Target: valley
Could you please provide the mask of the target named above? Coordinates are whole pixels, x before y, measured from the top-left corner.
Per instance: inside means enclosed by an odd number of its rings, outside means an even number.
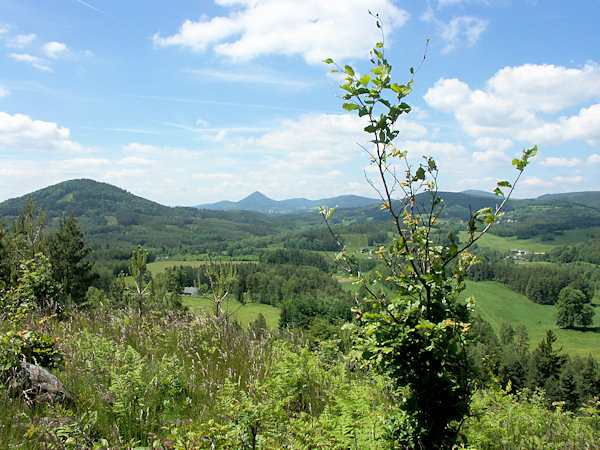
[[[170,439],[159,428],[173,417],[188,417],[190,433],[171,429],[170,435],[189,446],[201,446],[205,436],[247,436],[244,414],[260,417],[262,433],[278,436],[277,428],[292,421],[304,430],[316,425],[294,416],[311,408],[337,404],[353,405],[352,419],[340,412],[334,420],[349,424],[358,417],[383,436],[383,417],[394,413],[394,393],[382,396],[380,387],[387,382],[374,372],[347,373],[347,363],[351,365],[356,304],[369,310],[370,292],[352,274],[375,280],[374,285],[392,299],[396,294],[393,275],[381,260],[381,250],[394,245],[396,235],[379,206],[349,195],[328,221],[331,233],[313,203],[274,201],[256,193],[241,201],[213,205],[214,209],[162,206],[110,185],[89,180],[71,180],[0,204],[2,223],[0,273],[8,283],[15,272],[13,246],[29,246],[35,262],[34,247],[50,254],[52,267],[62,268],[61,255],[73,255],[72,267],[88,267],[87,293],[70,295],[60,308],[67,321],[55,315],[43,328],[47,342],[58,343],[35,351],[53,351],[49,365],[64,381],[85,410],[97,412],[100,422],[85,422],[87,416],[78,419],[73,443],[96,434],[113,443],[125,436],[133,442],[147,442],[145,432],[161,434],[160,443]],[[600,305],[600,269],[596,249],[600,248],[600,192],[545,196],[532,200],[511,200],[500,223],[470,249],[479,261],[471,269],[459,302],[463,304],[471,296],[476,298],[469,325],[469,358],[479,367],[477,383],[490,383],[493,376],[498,390],[543,388],[551,401],[564,401],[564,387],[556,390],[544,380],[560,380],[572,373],[574,394],[566,411],[575,410],[597,390],[582,377],[600,380],[596,362],[600,357],[600,314],[584,326],[560,327],[556,322],[564,289],[577,289],[595,313]],[[445,204],[435,229],[441,237],[454,235],[464,242],[470,238],[464,214],[496,204],[496,198],[477,192],[439,193]],[[546,378],[535,378],[542,346],[558,362]],[[331,425],[325,409],[320,409],[317,439],[345,439],[323,430]],[[260,397],[272,409],[258,413],[255,399],[238,400],[241,392]],[[340,242],[353,262],[352,268],[335,262]],[[211,428],[222,414],[235,419],[219,431]],[[359,427],[356,439],[368,447],[374,441]],[[473,405],[494,401],[491,391],[485,390]],[[23,439],[12,425],[4,433],[4,439]],[[373,408],[354,403],[362,398],[379,399]],[[475,433],[479,422],[469,419],[464,432]],[[34,244],[28,230],[43,233],[43,239]],[[11,402],[6,414],[15,415],[22,406]],[[146,416],[143,422],[131,420],[131,410]],[[487,406],[481,406],[485,420],[495,420]],[[300,448],[309,444],[296,434],[292,439]],[[201,415],[194,414],[190,406],[203,404]],[[582,422],[565,414],[555,420]],[[59,362],[63,354],[72,362],[66,366]],[[418,206],[426,206],[425,197],[417,197]],[[298,209],[283,210],[291,204],[301,205]],[[121,403],[103,401],[107,395]],[[63,253],[51,253],[57,244]],[[34,413],[31,424],[41,419]]]

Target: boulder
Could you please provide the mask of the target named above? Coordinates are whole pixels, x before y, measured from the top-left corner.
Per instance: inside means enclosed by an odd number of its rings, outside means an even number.
[[[74,405],[74,399],[57,377],[44,368],[37,365],[22,361],[9,382],[9,388],[13,395],[22,395],[28,400],[35,403],[43,402],[48,403],[59,403]]]

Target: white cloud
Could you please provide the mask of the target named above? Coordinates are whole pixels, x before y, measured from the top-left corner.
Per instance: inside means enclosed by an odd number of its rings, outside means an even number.
[[[554,168],[573,167],[577,166],[581,164],[581,160],[578,158],[570,158],[572,159],[557,157],[548,157],[541,161],[540,160],[540,164],[545,167]]]
[[[197,22],[186,20],[181,26],[177,34],[165,38],[155,33],[153,40],[156,46],[182,46],[198,53],[211,49],[218,54],[227,56],[234,60],[248,60],[267,54],[300,55],[310,64],[320,63],[326,57],[341,58],[367,55],[370,43],[380,38],[372,17],[368,15],[367,7],[362,0],[307,0],[300,2],[296,0],[267,0],[237,1],[217,1],[221,6],[233,8],[227,17],[203,17]],[[377,11],[384,21],[388,34],[405,23],[409,15],[393,4],[392,0],[370,0],[368,8],[373,11]]]
[[[163,158],[168,161],[178,160],[195,161],[201,159],[205,156],[204,152],[191,150],[183,148],[163,147],[152,145],[138,143],[134,142],[126,145],[123,147],[124,153],[134,153],[139,156],[140,155],[146,156],[149,161],[152,158]]]
[[[474,160],[478,162],[491,164],[495,163],[506,162],[508,158],[503,151],[493,150],[488,150],[481,152],[474,152],[472,156]]]
[[[143,169],[138,168],[134,169],[126,168],[125,169],[115,170],[109,171],[105,173],[105,177],[110,180],[114,180],[117,182],[126,179],[130,180],[136,178],[149,178],[148,173]]]
[[[529,176],[531,177],[526,177],[520,181],[520,184],[531,187],[538,188],[542,188],[551,186],[554,184],[550,181],[541,179],[541,178],[533,176]]]
[[[355,158],[360,155],[362,151],[358,144],[365,141],[365,136],[362,130],[365,124],[362,120],[355,116],[348,114],[307,114],[296,120],[283,120],[276,129],[255,139],[253,147],[268,155],[266,165],[271,178],[273,173],[292,174],[298,176],[301,172],[307,176],[312,177],[332,169]]]
[[[460,108],[465,102],[468,102],[471,95],[471,90],[467,84],[455,78],[451,79],[441,79],[436,82],[433,87],[428,90],[425,95],[424,98],[430,106],[444,112],[453,112]]]
[[[15,36],[7,40],[8,41],[4,44],[8,47],[22,49],[35,40],[36,36],[34,33],[25,35],[23,34]]]
[[[548,115],[600,97],[600,66],[590,63],[579,69],[572,69],[550,65],[536,65],[528,64],[517,67],[507,67],[497,72],[486,84],[484,89],[473,90],[465,83],[457,79],[440,79],[423,97],[430,106],[444,112],[453,113],[457,121],[465,132],[474,138],[498,138],[543,143],[557,144],[574,139],[586,140],[590,145],[600,145],[600,104],[594,104],[588,107],[582,107],[577,115],[552,118]]]
[[[463,145],[450,142],[434,142],[426,140],[414,141],[413,139],[408,141],[402,141],[399,148],[408,150],[408,156],[412,158],[419,158],[423,156],[432,156],[436,161],[449,160],[455,160],[466,155],[466,150]]]
[[[9,91],[3,87],[1,85],[0,87],[0,98],[4,97],[5,96],[9,95]]]
[[[506,67],[498,71],[486,84],[487,95],[508,98],[513,103],[521,106],[525,106],[544,113],[554,113],[568,107],[576,105],[591,98],[600,98],[600,65],[589,63],[580,69],[576,69],[553,65],[543,65],[527,64],[515,67]]]
[[[421,17],[421,20],[427,23],[432,23],[437,27],[440,38],[446,43],[442,49],[442,53],[447,53],[461,45],[474,46],[480,39],[481,35],[487,28],[489,21],[470,16],[458,16],[453,18],[447,23],[437,18],[431,6]]]
[[[274,72],[271,70],[259,67],[255,67],[251,70],[247,70],[240,72],[235,72],[230,70],[192,69],[185,70],[186,72],[201,76],[203,80],[210,78],[219,80],[220,82],[264,84],[302,89],[309,87],[312,83],[310,81],[302,79],[287,78],[284,74]]]
[[[49,57],[53,59],[57,59],[60,55],[67,51],[67,47],[66,44],[54,41],[48,42],[44,44],[42,48],[45,54]]]
[[[129,156],[131,157],[126,157],[119,160],[118,164],[122,165],[135,166],[149,166],[157,164],[157,161],[146,158],[141,157]]]
[[[512,147],[513,143],[512,139],[504,138],[487,137],[483,137],[475,140],[474,144],[479,148],[483,149],[486,151],[492,151],[501,152],[508,149],[508,148]]]
[[[34,151],[39,150],[52,151],[80,152],[85,151],[81,145],[69,139],[70,132],[68,128],[60,127],[55,123],[31,119],[29,116],[21,114],[12,115],[4,112],[0,112],[0,151],[5,150],[12,152],[19,151]]]
[[[600,154],[591,154],[593,155],[589,155],[587,159],[587,164],[591,165],[600,164]]]
[[[18,62],[26,63],[31,65],[35,68],[39,70],[46,71],[52,71],[51,67],[49,66],[47,61],[42,58],[37,57],[32,55],[20,53],[21,54],[14,53],[10,53],[8,56]]]
[[[583,181],[583,177],[581,176],[567,177],[562,176],[558,176],[553,178],[553,182],[560,184],[575,184],[580,183]],[[569,189],[567,188],[563,191],[568,191]]]
[[[64,171],[74,172],[77,173],[84,170],[102,167],[107,165],[110,163],[108,159],[102,158],[74,158],[61,161],[56,163],[60,164],[61,170]]]

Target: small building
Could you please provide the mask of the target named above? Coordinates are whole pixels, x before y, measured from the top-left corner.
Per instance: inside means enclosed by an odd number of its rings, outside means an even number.
[[[197,295],[198,293],[198,288],[194,287],[184,287],[183,291],[183,295]]]

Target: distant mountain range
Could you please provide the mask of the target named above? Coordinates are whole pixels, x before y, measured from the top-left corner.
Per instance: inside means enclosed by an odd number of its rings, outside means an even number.
[[[8,227],[24,207],[29,196],[45,211],[49,227],[56,226],[60,218],[73,214],[88,240],[97,249],[130,249],[140,244],[159,252],[175,248],[197,253],[230,251],[234,252],[253,245],[258,238],[264,246],[276,241],[281,245],[295,245],[302,240],[309,229],[323,229],[323,221],[315,211],[322,204],[340,208],[332,219],[336,226],[347,226],[382,223],[390,220],[388,212],[381,210],[379,200],[351,195],[314,200],[300,198],[277,201],[256,192],[238,202],[221,202],[193,207],[168,207],[132,194],[116,186],[87,179],[67,181],[0,203],[0,218]],[[575,193],[551,194],[528,200],[511,200],[505,209],[507,220],[493,228],[495,233],[527,237],[545,232],[549,235],[562,230],[600,226],[600,192],[579,192]],[[444,200],[441,218],[457,222],[467,220],[471,213],[485,207],[494,207],[501,199],[483,191],[468,191],[460,193],[439,192],[439,196]],[[430,199],[427,194],[418,194],[414,200],[418,208],[426,208]]]
[[[194,206],[199,209],[220,210],[226,211],[233,210],[249,210],[269,214],[278,214],[293,213],[315,211],[321,206],[326,204],[331,207],[348,208],[355,208],[367,206],[380,203],[380,200],[353,195],[346,195],[316,200],[311,200],[304,198],[296,198],[278,201],[272,199],[257,191],[237,202],[227,201],[222,201],[213,203]]]
[[[322,205],[341,208],[338,216],[343,216],[352,222],[359,223],[374,220],[387,220],[388,216],[379,209],[380,200],[352,195],[340,196],[315,200],[299,198],[278,201],[269,198],[260,192],[256,192],[237,202],[225,201],[193,207],[168,207],[132,194],[116,186],[87,179],[67,181],[0,203],[0,217],[9,222],[24,208],[27,197],[31,196],[45,211],[50,221],[72,214],[77,217],[84,229],[96,229],[104,227],[154,224],[164,226],[170,225],[191,227],[199,221],[210,219],[245,224],[260,223],[267,227],[280,226],[290,213],[299,214],[308,213],[307,217],[316,217],[315,211]],[[600,214],[600,191],[581,192],[545,195],[529,200],[513,200],[507,205],[506,212],[514,211],[521,220],[537,215],[544,205],[552,205],[554,217],[559,214],[566,220],[573,215],[573,207],[578,209],[578,216],[585,215],[594,223]],[[463,192],[438,192],[444,200],[443,217],[462,219],[468,218],[470,212],[499,203],[499,198],[487,192],[470,190]],[[420,194],[416,198],[417,204],[424,205],[429,201],[427,194]],[[276,226],[271,219],[279,217]]]

